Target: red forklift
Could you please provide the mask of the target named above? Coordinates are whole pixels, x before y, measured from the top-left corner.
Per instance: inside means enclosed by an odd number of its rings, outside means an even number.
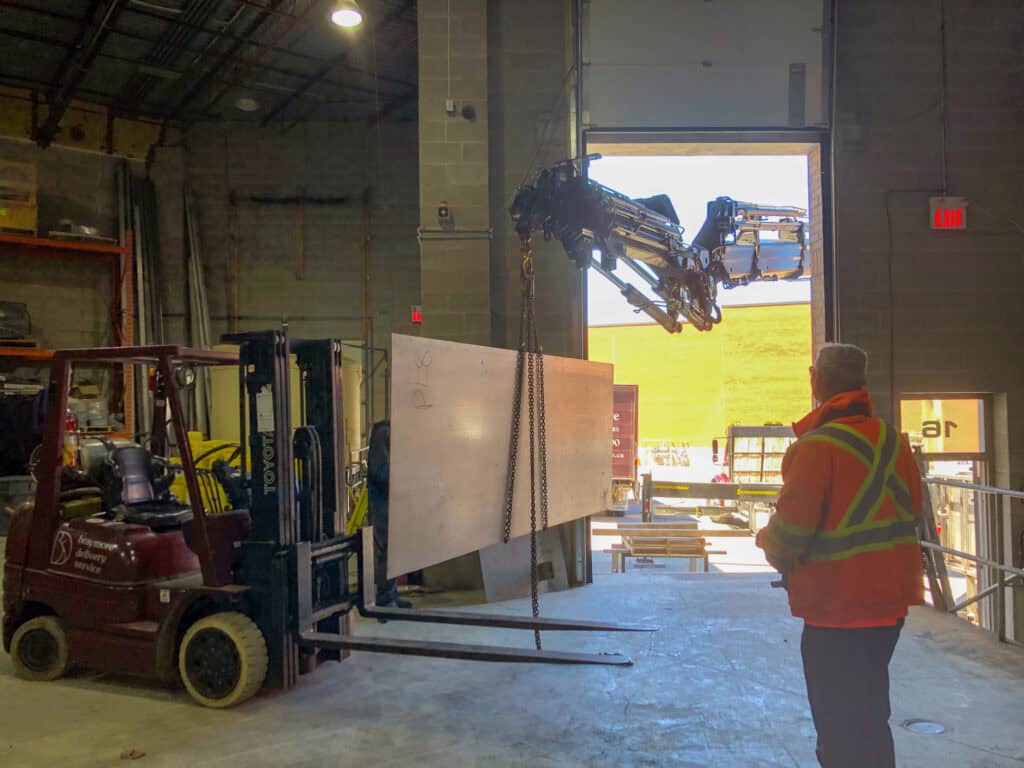
[[[16,675],[31,680],[55,680],[74,666],[181,683],[199,704],[223,709],[246,700],[262,688],[287,689],[323,661],[344,659],[351,650],[486,661],[629,665],[631,660],[618,654],[593,654],[373,637],[351,634],[351,611],[370,618],[534,630],[650,631],[653,627],[555,619],[377,607],[374,603],[372,528],[345,536],[348,496],[344,487],[341,346],[336,340],[296,340],[279,331],[226,335],[221,341],[238,346],[238,354],[167,346],[62,350],[53,357],[48,389],[45,435],[35,473],[39,484],[34,501],[22,504],[13,517],[7,539],[3,599],[3,646],[11,654]],[[110,442],[103,460],[83,470],[64,462],[68,392],[74,365],[142,365],[150,368],[155,412],[147,445],[133,441]],[[183,386],[202,366],[237,366],[240,398],[240,462],[214,464],[213,478],[199,476],[188,442]],[[294,355],[300,371],[302,425],[292,429],[289,360]],[[217,482],[229,502],[227,510],[208,509],[202,483]],[[169,492],[174,471],[184,472],[188,504]],[[168,462],[176,452],[180,468]],[[348,575],[354,558],[356,577]]]

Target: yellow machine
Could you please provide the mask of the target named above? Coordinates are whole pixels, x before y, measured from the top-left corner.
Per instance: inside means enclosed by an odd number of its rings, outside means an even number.
[[[350,499],[352,503],[352,511],[346,525],[346,534],[351,535],[366,525],[367,521],[368,505],[367,484],[364,483],[357,498],[350,487],[349,489]]]
[[[216,462],[225,461],[229,466],[238,468],[240,464],[240,451],[237,443],[221,440],[205,440],[202,432],[188,432],[188,438],[194,461],[205,508],[208,512],[217,513],[231,508],[230,504],[221,484],[213,477],[213,466]],[[177,471],[170,490],[177,499],[190,501],[184,474]],[[169,460],[171,464],[180,466],[180,459],[174,457]]]

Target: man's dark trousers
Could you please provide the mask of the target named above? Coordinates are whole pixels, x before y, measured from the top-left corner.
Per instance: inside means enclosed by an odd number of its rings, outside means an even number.
[[[808,696],[818,737],[817,753],[820,764],[825,768],[895,768],[893,740],[889,725],[890,709],[888,667],[904,622],[901,618],[895,626],[857,629],[827,628],[805,625],[801,646]]]
[[[398,596],[396,580],[386,577],[389,527],[390,425],[389,421],[381,421],[373,425],[369,442],[367,466],[368,512],[369,521],[374,529],[376,600],[378,605],[387,605],[396,601]]]

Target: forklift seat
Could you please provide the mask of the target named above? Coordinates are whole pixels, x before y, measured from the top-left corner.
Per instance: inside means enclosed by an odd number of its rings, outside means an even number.
[[[107,509],[118,514],[125,522],[148,526],[155,530],[178,528],[192,520],[192,512],[189,506],[182,504],[171,498],[160,498],[155,489],[156,483],[153,471],[153,460],[148,450],[138,445],[114,447],[108,455],[103,480],[103,496]]]
[[[126,522],[141,525],[145,525],[154,530],[163,530],[180,528],[185,524],[192,521],[193,515],[191,508],[172,499],[164,500],[145,501],[130,505],[126,505],[120,510],[122,519]]]

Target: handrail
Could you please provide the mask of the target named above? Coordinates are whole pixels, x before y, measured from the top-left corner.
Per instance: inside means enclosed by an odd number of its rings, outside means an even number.
[[[943,485],[962,488],[995,495],[1005,496],[1011,498],[1024,499],[1024,491],[1016,491],[988,485],[973,483],[945,478],[925,477],[924,479],[926,483],[934,485]]]
[[[931,584],[934,604],[941,609],[940,601],[945,604],[945,610],[953,614],[985,597],[995,597],[995,625],[993,630],[1000,642],[1006,640],[1006,618],[1005,589],[1012,582],[1024,577],[1024,570],[1001,562],[1006,555],[1002,513],[1007,511],[1006,505],[994,504],[988,508],[994,511],[995,546],[998,562],[943,546],[938,543],[933,512],[931,506],[930,493],[925,492],[925,522],[920,543],[923,549],[939,553],[937,561],[928,566],[929,580]],[[972,597],[954,604],[949,591],[944,558],[946,554],[970,561],[993,572],[1010,574],[1009,578],[992,574],[995,582]],[[924,486],[947,486],[1008,498],[1024,499],[1024,492],[983,484],[938,477],[923,477]],[[1009,507],[1009,513],[1020,511]],[[927,542],[926,537],[935,540]]]
[[[920,546],[956,556],[988,567],[1018,576],[1024,577],[1024,569],[1020,569],[983,558],[955,549],[924,541],[919,541]]]

